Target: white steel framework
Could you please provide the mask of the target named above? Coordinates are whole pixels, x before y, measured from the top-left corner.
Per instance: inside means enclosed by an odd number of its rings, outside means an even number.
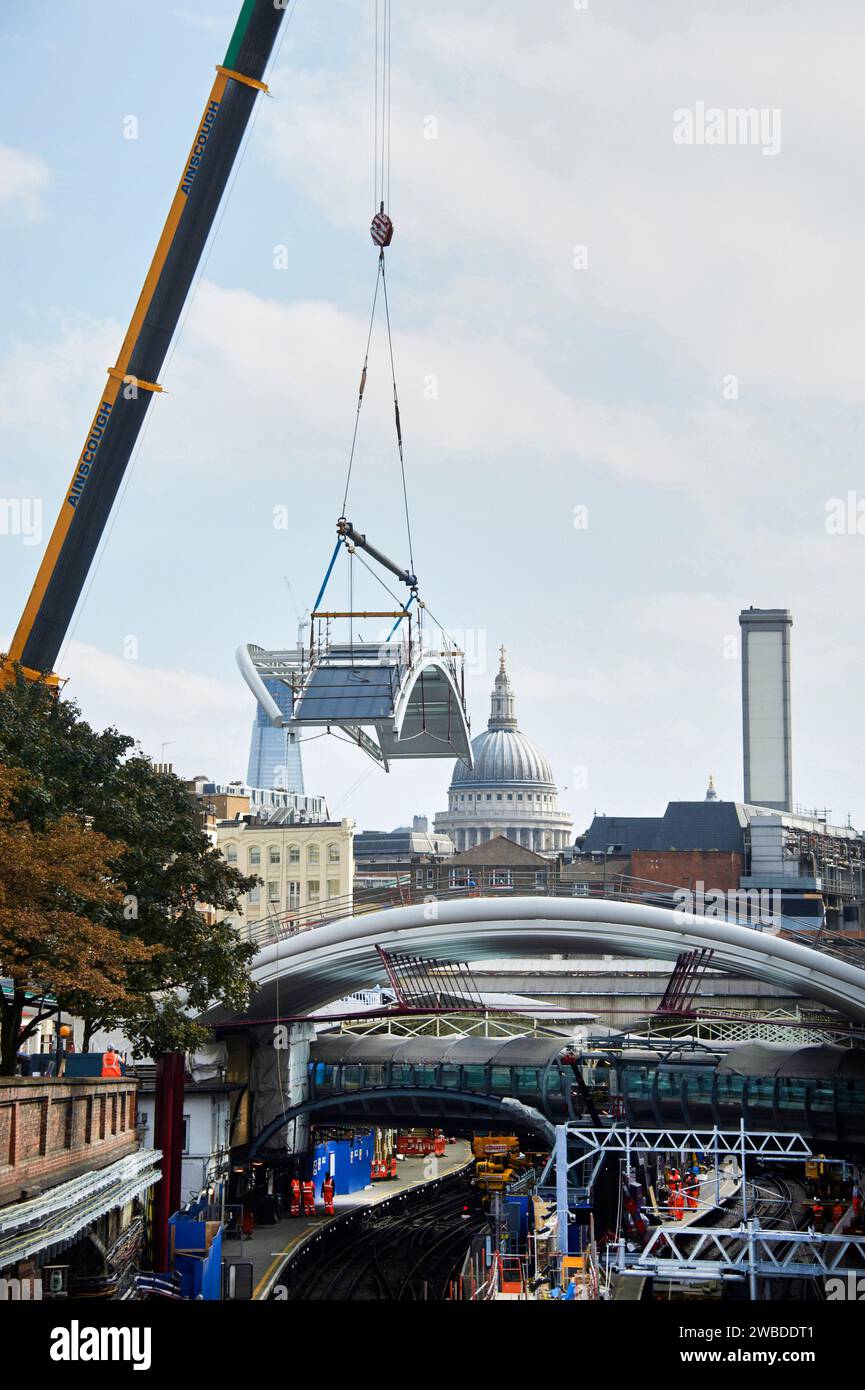
[[[628,1252],[624,1238],[619,1241],[616,1266],[620,1274],[645,1277],[652,1276],[690,1282],[749,1277],[784,1278],[823,1277],[865,1273],[865,1236],[843,1235],[783,1229],[762,1230],[755,1218],[737,1228],[712,1228],[666,1224],[656,1229],[644,1249],[636,1253]]]
[[[550,1159],[540,1179],[541,1187],[545,1184],[551,1169],[555,1168],[555,1179],[559,1249],[566,1252],[569,1197],[575,1193],[588,1200],[606,1156],[616,1154],[624,1157],[627,1170],[635,1153],[700,1153],[712,1158],[717,1173],[722,1161],[733,1159],[738,1163],[744,1212],[747,1216],[747,1158],[758,1158],[764,1161],[802,1163],[813,1155],[803,1135],[793,1133],[746,1130],[743,1119],[738,1130],[711,1129],[633,1128],[629,1126],[591,1127],[572,1122],[556,1126],[555,1141]],[[584,1151],[571,1158],[569,1141],[582,1144]],[[592,1166],[589,1174],[581,1166],[590,1162]]]

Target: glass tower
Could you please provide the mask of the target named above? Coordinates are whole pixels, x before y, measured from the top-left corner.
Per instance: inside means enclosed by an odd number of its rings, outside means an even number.
[[[279,788],[302,795],[304,788],[300,743],[295,732],[282,727],[273,726],[262,708],[258,705],[251,738],[247,778],[248,786],[273,790]],[[263,677],[264,684],[285,717],[291,717],[293,708],[291,689],[278,679]]]

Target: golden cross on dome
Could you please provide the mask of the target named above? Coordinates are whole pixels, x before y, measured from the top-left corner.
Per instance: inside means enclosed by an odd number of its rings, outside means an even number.
[[[500,672],[503,673],[505,672],[505,664],[506,648],[503,644],[500,647]]]

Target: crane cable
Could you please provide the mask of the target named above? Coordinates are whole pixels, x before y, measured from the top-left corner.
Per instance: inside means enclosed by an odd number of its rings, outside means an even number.
[[[399,455],[410,566],[414,574],[414,566],[412,536],[406,479],[404,453],[396,379],[392,335],[385,272],[384,252],[382,249],[380,256],[381,278],[385,308],[389,353],[392,379],[395,423]]]
[[[358,432],[360,415],[367,378],[368,361],[379,287],[383,274],[383,253],[379,259],[379,266],[377,274],[370,318],[363,366],[360,379],[356,412],[341,514],[345,517]]]
[[[360,415],[367,380],[369,356],[380,284],[383,294],[394,407],[394,417],[400,466],[400,472],[410,565],[414,571],[413,544],[393,343],[385,269],[385,249],[393,236],[393,225],[385,210],[390,198],[391,152],[391,0],[375,0],[373,123],[374,198],[379,210],[374,215],[371,231],[375,244],[380,248],[363,365],[360,379],[357,404],[342,504],[341,517],[345,519],[358,435]],[[381,23],[379,15],[380,2],[382,9]],[[381,69],[378,61],[381,50]]]

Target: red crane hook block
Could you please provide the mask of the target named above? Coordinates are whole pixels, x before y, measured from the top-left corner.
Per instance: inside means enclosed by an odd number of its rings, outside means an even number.
[[[394,234],[394,226],[390,218],[382,210],[373,217],[370,229],[372,240],[377,247],[384,248],[390,245]]]

